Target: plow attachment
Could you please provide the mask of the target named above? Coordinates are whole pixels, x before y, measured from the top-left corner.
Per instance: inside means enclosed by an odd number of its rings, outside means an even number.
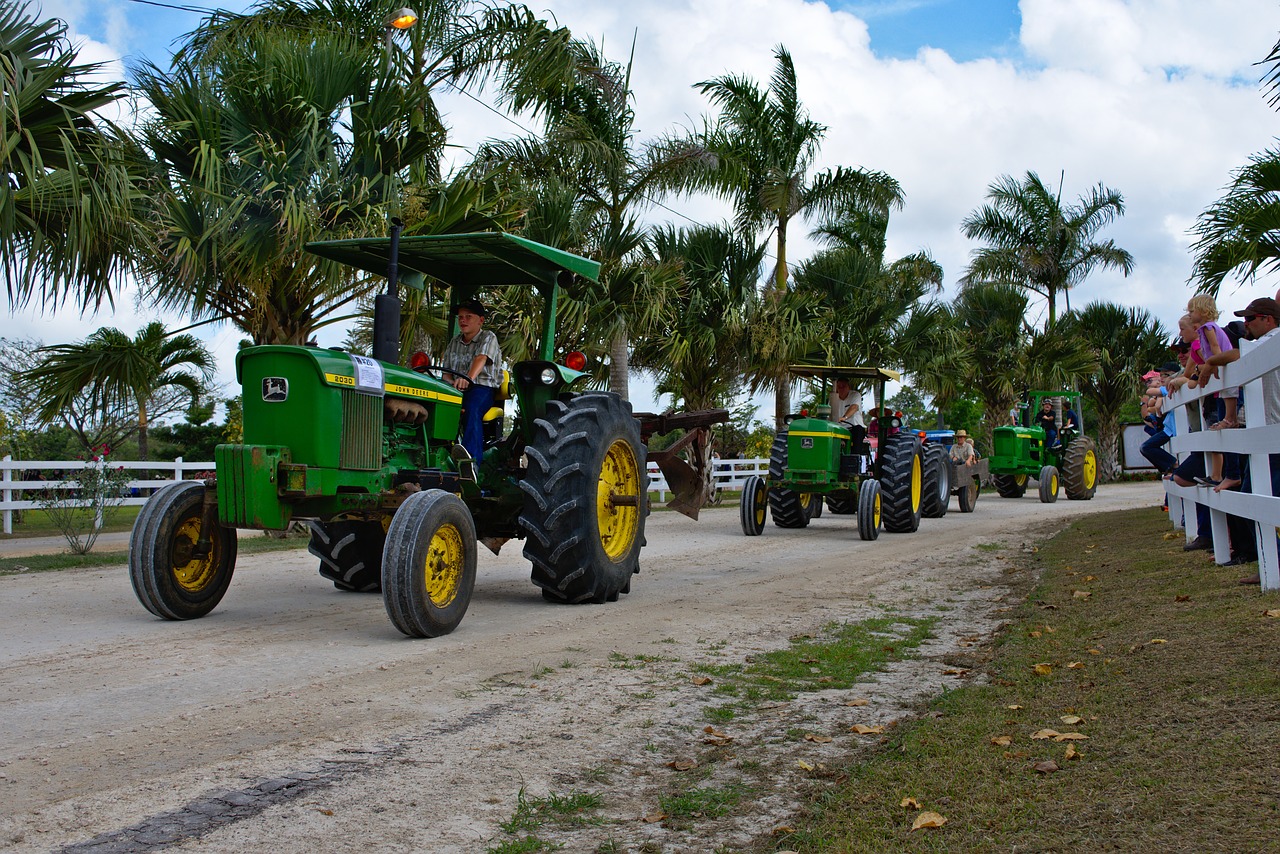
[[[662,450],[649,450],[647,456],[650,461],[656,462],[673,495],[667,506],[695,520],[713,492],[710,461],[710,429],[714,424],[727,422],[729,418],[728,410],[717,409],[678,413],[634,413],[640,422],[642,439],[647,444],[651,436],[683,429],[687,433],[672,445]]]

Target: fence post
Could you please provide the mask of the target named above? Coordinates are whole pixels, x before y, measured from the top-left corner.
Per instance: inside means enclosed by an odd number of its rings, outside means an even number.
[[[6,455],[3,459],[4,464],[2,474],[0,474],[0,483],[4,484],[3,489],[0,489],[0,497],[6,504],[10,501],[12,496],[11,491],[8,485],[12,481],[11,472],[9,465],[12,460],[11,455]],[[3,512],[3,529],[5,535],[12,535],[12,510],[6,508]]]

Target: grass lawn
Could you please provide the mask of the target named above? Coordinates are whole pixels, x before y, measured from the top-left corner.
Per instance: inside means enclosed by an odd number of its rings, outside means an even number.
[[[1165,516],[1153,509],[1085,517],[1031,555],[1007,555],[1037,565],[1041,579],[992,648],[984,683],[948,692],[912,721],[893,728],[872,755],[846,769],[847,783],[824,797],[775,847],[800,851],[1275,851],[1280,803],[1280,595],[1236,583],[1256,567],[1216,567],[1203,552],[1184,553]],[[911,830],[924,811],[946,819],[939,828]]]
[[[21,510],[21,521],[14,521],[12,535],[0,534],[0,541],[33,537],[58,536],[62,533],[45,511],[37,509]],[[141,507],[125,506],[116,509],[110,513],[105,521],[102,532],[119,532],[130,531]],[[90,522],[91,516],[85,513],[86,530]]]

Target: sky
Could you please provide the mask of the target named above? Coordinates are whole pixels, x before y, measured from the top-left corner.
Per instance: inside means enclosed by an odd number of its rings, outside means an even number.
[[[1280,115],[1267,106],[1259,85],[1264,59],[1280,34],[1280,6],[1273,0],[887,0],[634,0],[626,4],[589,0],[543,0],[530,7],[603,46],[607,56],[623,62],[635,40],[634,95],[640,138],[697,126],[713,110],[693,84],[729,73],[746,74],[765,86],[773,70],[775,46],[785,44],[795,62],[801,101],[827,131],[817,167],[851,166],[888,172],[905,190],[905,207],[890,218],[887,260],[927,250],[945,269],[945,298],[951,298],[975,247],[960,231],[961,220],[984,203],[988,186],[1005,174],[1019,179],[1032,170],[1072,202],[1100,183],[1123,194],[1127,212],[1103,233],[1135,257],[1134,273],[1098,272],[1069,295],[1073,307],[1097,300],[1145,308],[1172,331],[1190,294],[1192,226],[1198,214],[1220,197],[1234,170],[1275,142]],[[118,78],[143,59],[164,68],[177,41],[198,24],[201,15],[128,0],[45,0],[42,13],[66,20],[84,61],[103,61]],[[104,324],[132,333],[151,319],[124,296],[117,312],[80,317],[71,309],[49,317],[29,310],[7,314],[0,335],[59,343],[80,340]],[[469,147],[487,138],[523,134],[520,120],[508,121],[473,100],[455,97],[441,99],[456,143]],[[653,222],[717,222],[728,216],[723,202],[676,196],[648,214]],[[199,330],[223,366],[219,377],[234,394],[233,357],[239,333],[226,325]],[[1219,305],[1226,313],[1275,290],[1280,281],[1264,278],[1249,286],[1226,283]],[[652,383],[632,379],[635,409],[661,411],[671,400],[653,400]],[[804,222],[789,231],[792,264],[813,251]],[[219,8],[242,12],[251,4],[234,0]],[[761,397],[760,418],[772,414],[772,400]],[[344,331],[334,330],[322,344],[340,344]],[[1043,320],[1043,300],[1033,304],[1033,319]],[[184,318],[160,316],[174,329]],[[212,9],[202,0],[175,4]]]

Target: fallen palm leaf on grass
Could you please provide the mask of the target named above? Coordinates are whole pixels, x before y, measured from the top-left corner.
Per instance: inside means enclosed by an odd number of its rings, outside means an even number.
[[[939,828],[946,824],[947,819],[936,812],[927,811],[921,813],[914,821],[911,829],[913,832],[920,829],[929,828]]]

